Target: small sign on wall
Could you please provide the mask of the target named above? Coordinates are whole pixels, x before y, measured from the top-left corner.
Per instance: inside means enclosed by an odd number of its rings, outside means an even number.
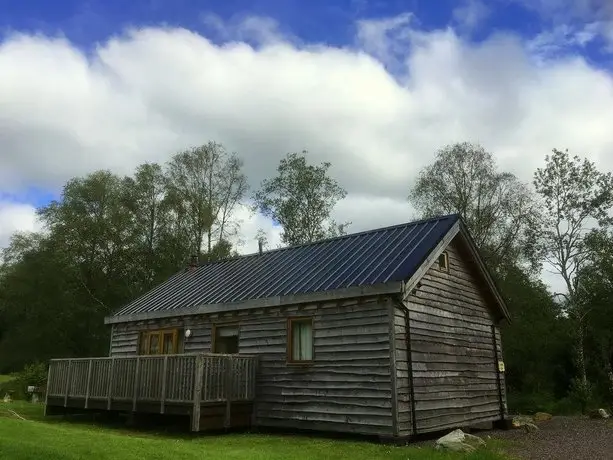
[[[498,361],[498,368],[499,372],[504,373],[505,371],[505,365],[503,361]]]

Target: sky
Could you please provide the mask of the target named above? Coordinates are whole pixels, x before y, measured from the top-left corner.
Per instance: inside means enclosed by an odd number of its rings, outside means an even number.
[[[213,140],[242,155],[252,189],[272,174],[285,153],[307,150],[309,162],[331,161],[330,173],[349,193],[333,212],[338,221],[352,221],[351,232],[409,221],[415,216],[405,197],[420,169],[433,161],[436,150],[452,142],[473,141],[492,151],[501,167],[528,183],[554,147],[593,159],[604,172],[613,170],[613,2],[590,0],[308,0],[131,0],[0,0],[0,247],[6,246],[13,231],[39,229],[34,210],[59,197],[64,182],[102,168],[129,175],[137,164],[155,161],[165,163],[174,152]],[[242,253],[257,250],[256,229],[263,228],[274,246],[280,231],[269,220],[242,209]]]

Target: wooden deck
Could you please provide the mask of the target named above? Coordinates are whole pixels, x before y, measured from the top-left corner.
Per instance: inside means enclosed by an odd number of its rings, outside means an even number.
[[[251,425],[258,358],[254,355],[227,355],[198,353],[192,354],[120,357],[55,359],[50,362],[46,396],[46,415],[73,410],[126,411],[136,413],[151,413],[185,415],[191,416],[191,430],[238,427],[245,427]]]

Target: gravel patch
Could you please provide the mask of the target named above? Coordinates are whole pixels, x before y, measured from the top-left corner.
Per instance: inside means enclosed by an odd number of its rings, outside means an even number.
[[[559,416],[545,422],[537,423],[539,430],[528,434],[522,429],[516,429],[505,431],[494,431],[489,433],[491,437],[510,441],[506,450],[512,455],[521,459],[576,460],[613,460],[613,421],[592,419],[585,417],[567,417]]]

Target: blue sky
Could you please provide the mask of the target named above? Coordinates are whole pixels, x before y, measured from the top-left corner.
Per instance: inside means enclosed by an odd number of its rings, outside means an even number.
[[[285,151],[309,150],[316,161],[331,159],[350,196],[336,220],[355,222],[353,230],[406,220],[406,186],[418,169],[432,159],[433,152],[445,142],[473,140],[495,151],[502,164],[527,181],[542,155],[554,147],[570,147],[604,159],[613,147],[613,5],[603,0],[371,0],[0,0],[0,72],[9,75],[0,82],[0,248],[8,240],[3,228],[30,228],[25,214],[59,196],[62,184],[72,177],[105,167],[124,174],[143,161],[165,161],[173,150],[214,138],[245,156],[249,175],[255,182],[270,173]],[[12,223],[7,205],[27,205],[19,211],[20,224]],[[284,51],[266,52],[271,38],[288,46]],[[240,39],[250,46],[239,50],[221,45]],[[124,34],[127,29],[153,28],[157,33]],[[245,26],[250,18],[257,18],[258,35]],[[366,52],[375,60],[363,61],[354,51]],[[180,27],[198,34],[195,39],[179,32]]]
[[[305,41],[344,46],[354,40],[356,20],[392,17],[410,11],[415,15],[421,26],[427,29],[440,28],[457,22],[454,12],[462,6],[462,0],[334,0],[222,0],[54,0],[0,0],[0,30],[51,34],[62,34],[85,49],[118,33],[127,27],[136,27],[165,25],[183,27],[203,33],[208,33],[202,16],[212,13],[227,21],[255,15],[274,19],[285,30]],[[555,25],[555,20],[562,20],[565,25],[580,27],[597,16],[597,12],[573,15],[569,10],[565,17],[554,16],[539,8],[528,8],[523,0],[491,0],[481,2],[487,9],[476,28],[470,31],[470,39],[481,40],[498,31],[513,31],[529,38]],[[581,50],[596,62],[607,58],[601,52],[601,43],[595,42]],[[561,0],[560,9],[568,2]],[[551,0],[544,3],[556,3]]]

